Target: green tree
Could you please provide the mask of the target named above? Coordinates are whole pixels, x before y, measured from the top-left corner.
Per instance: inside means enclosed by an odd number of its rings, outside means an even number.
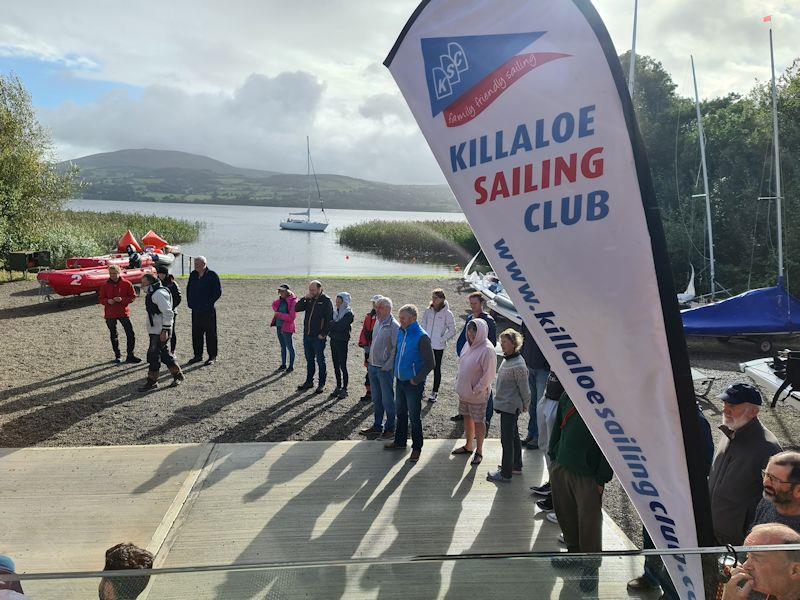
[[[47,224],[62,208],[64,200],[70,197],[75,186],[76,172],[58,173],[52,160],[52,143],[48,132],[39,123],[32,105],[30,95],[19,78],[13,74],[7,76],[0,73],[0,257],[5,257],[10,250],[24,247],[43,234]]]

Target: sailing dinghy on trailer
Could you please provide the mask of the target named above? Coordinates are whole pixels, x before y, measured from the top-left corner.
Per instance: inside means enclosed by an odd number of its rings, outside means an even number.
[[[800,331],[800,301],[791,295],[785,285],[785,276],[783,251],[782,198],[777,102],[772,29],[769,33],[772,76],[773,143],[775,176],[775,196],[759,198],[765,200],[774,200],[776,207],[778,263],[777,286],[751,290],[722,301],[682,311],[685,335],[708,336],[726,339],[734,337],[755,341],[763,353],[770,353],[773,348],[773,336],[793,334]]]

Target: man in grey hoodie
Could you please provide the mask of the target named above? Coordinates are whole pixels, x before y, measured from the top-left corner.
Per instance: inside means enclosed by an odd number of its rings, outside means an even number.
[[[360,434],[372,439],[379,437],[388,440],[394,439],[396,413],[393,387],[394,381],[394,366],[399,328],[399,324],[392,314],[393,305],[391,298],[383,297],[376,302],[377,321],[373,332],[369,355],[369,363],[368,372],[370,380],[374,411],[374,423],[371,427],[360,430]],[[384,414],[386,419],[384,424]]]

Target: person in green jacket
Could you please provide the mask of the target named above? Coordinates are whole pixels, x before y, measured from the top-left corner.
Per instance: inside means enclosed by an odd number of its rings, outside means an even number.
[[[568,552],[602,552],[602,497],[605,484],[611,480],[613,473],[611,468],[568,395],[564,393],[560,398],[557,416],[549,442],[549,455],[552,461],[550,477],[554,507]],[[590,592],[596,590],[599,561],[596,565],[585,559],[578,563],[584,567],[579,583],[581,591]],[[579,566],[569,561],[555,559],[554,566]]]

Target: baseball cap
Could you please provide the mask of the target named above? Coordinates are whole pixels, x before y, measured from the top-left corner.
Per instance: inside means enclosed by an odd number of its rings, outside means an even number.
[[[163,265],[159,265],[156,269],[157,273],[160,274],[168,275],[169,273],[169,269],[168,267]]]
[[[719,397],[720,400],[729,404],[735,404],[748,403],[756,405],[762,405],[762,397],[760,392],[752,385],[745,383],[737,383],[728,387]]]
[[[13,561],[10,557],[4,555],[0,555],[0,573],[15,573],[15,565]]]
[[[289,291],[290,291],[290,288],[288,284],[283,284],[277,287],[278,290]]]
[[[371,303],[372,301],[374,303],[383,298],[384,297],[379,294],[375,294],[371,299]]]

